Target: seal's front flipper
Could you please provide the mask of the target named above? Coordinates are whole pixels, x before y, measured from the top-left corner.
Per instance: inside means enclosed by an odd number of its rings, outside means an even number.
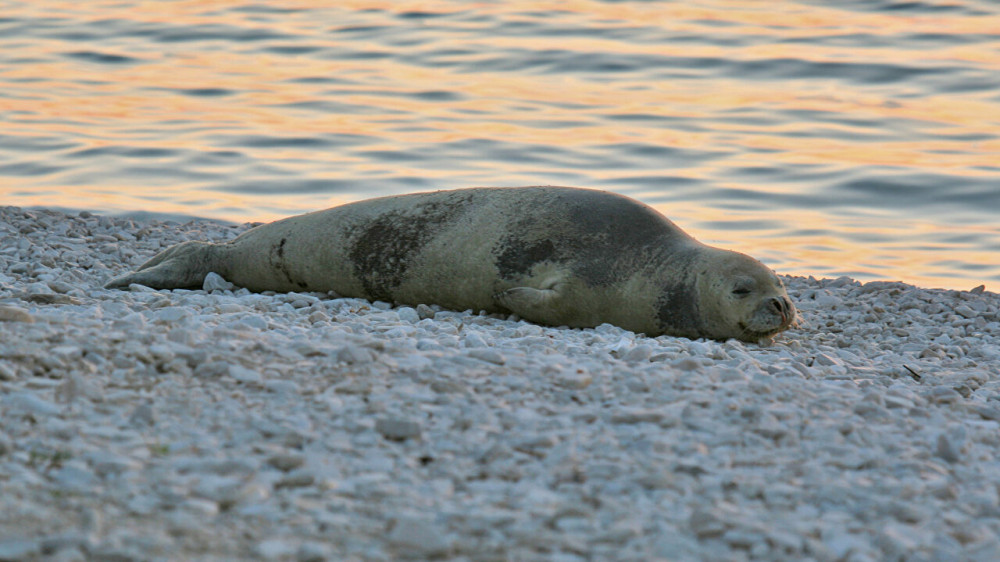
[[[527,320],[544,323],[556,323],[554,317],[556,313],[555,306],[559,302],[560,294],[557,288],[547,289],[539,289],[528,287],[515,287],[494,295],[494,299],[496,303]]]
[[[217,261],[214,257],[218,247],[217,245],[194,241],[190,241],[173,246],[155,256],[144,264],[135,272],[114,278],[105,284],[104,288],[126,288],[133,283],[157,289],[192,288],[201,288],[205,277],[212,270]]]

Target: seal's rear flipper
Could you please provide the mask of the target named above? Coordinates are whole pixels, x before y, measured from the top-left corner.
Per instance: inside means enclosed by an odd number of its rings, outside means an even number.
[[[117,288],[126,288],[132,284],[144,285],[155,289],[201,288],[205,277],[211,271],[215,261],[212,257],[219,246],[202,242],[188,241],[171,247],[157,255],[145,263],[135,272],[114,278],[103,286],[108,289]]]
[[[551,318],[554,312],[553,305],[558,299],[560,295],[556,289],[537,289],[529,287],[515,287],[494,295],[494,299],[496,303],[527,320],[538,322],[552,322]]]

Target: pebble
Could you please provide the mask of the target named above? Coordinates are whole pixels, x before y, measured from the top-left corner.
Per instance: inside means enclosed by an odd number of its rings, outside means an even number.
[[[151,426],[155,424],[156,420],[155,412],[152,405],[147,403],[138,405],[129,417],[129,423],[134,426]]]
[[[337,361],[350,365],[371,363],[375,359],[375,355],[371,349],[350,345],[342,348],[336,353],[336,357]]]
[[[487,348],[488,345],[483,337],[479,334],[475,332],[471,332],[466,334],[462,341],[464,347],[471,348]]]
[[[309,293],[251,293],[210,274],[199,290],[102,290],[103,281],[135,267],[165,247],[187,240],[226,241],[246,229],[201,221],[167,223],[0,207],[0,524],[0,559],[169,559],[370,560],[460,558],[579,560],[638,559],[994,560],[1000,541],[1000,481],[995,452],[1000,443],[1000,296],[984,288],[971,292],[928,290],[902,284],[784,278],[802,313],[802,324],[766,345],[636,335],[609,325],[584,330],[544,327],[502,316],[442,310],[431,303],[409,306]]]
[[[242,383],[249,384],[260,384],[262,380],[262,377],[260,373],[254,370],[235,364],[230,364],[228,367],[228,373],[230,377]]]
[[[6,396],[3,400],[4,405],[9,411],[48,416],[59,415],[62,411],[61,407],[49,401],[39,397],[31,392],[23,391],[13,393]]]
[[[0,362],[0,380],[5,381],[13,381],[17,379],[17,374],[13,366],[6,362]]]
[[[156,322],[167,324],[171,324],[179,322],[185,318],[190,314],[188,310],[178,307],[169,307],[154,312],[153,319]]]
[[[399,307],[396,311],[400,320],[401,321],[410,323],[414,323],[418,322],[422,319],[420,314],[416,309],[409,307]]]
[[[296,470],[289,473],[279,479],[275,484],[276,487],[281,488],[294,488],[310,486],[315,482],[315,475],[305,470]]]
[[[450,542],[438,527],[424,517],[410,516],[403,516],[390,521],[390,530],[387,537],[390,544],[404,557],[430,557],[441,556],[447,553],[450,548]]]
[[[299,548],[294,540],[276,539],[268,539],[257,544],[256,551],[257,555],[266,560],[280,560],[289,559],[296,554]]]
[[[324,562],[333,558],[332,548],[326,544],[319,542],[310,541],[300,544],[296,552],[296,562]]]
[[[722,535],[726,530],[726,526],[715,512],[711,509],[700,507],[694,510],[690,516],[688,522],[691,529],[699,539],[703,539]]]
[[[28,312],[20,308],[8,306],[0,306],[0,322],[25,322],[27,323],[34,322],[34,317]]]
[[[506,362],[506,358],[499,352],[493,349],[481,348],[476,348],[468,351],[467,356],[484,361],[491,364],[503,366]]]
[[[245,316],[238,321],[241,326],[254,330],[262,331],[268,329],[268,323],[266,319],[260,316],[254,315],[250,316]]]
[[[658,423],[664,419],[665,413],[659,410],[629,409],[622,411],[616,412],[611,415],[610,422],[618,424]]]
[[[589,374],[581,372],[573,372],[559,375],[556,379],[556,384],[564,388],[580,390],[586,388],[593,382],[593,378]]]
[[[278,469],[286,472],[299,467],[305,462],[305,458],[301,454],[279,453],[268,458],[268,464]]]
[[[235,286],[231,283],[227,281],[220,275],[213,272],[209,272],[204,279],[202,289],[207,292],[217,291],[215,290],[224,291],[234,290]]]
[[[642,344],[629,349],[622,357],[622,359],[627,362],[637,362],[648,361],[653,352],[653,348],[650,345]]]
[[[951,463],[957,463],[961,458],[961,454],[958,443],[951,437],[945,433],[937,435],[935,453],[939,457]]]
[[[0,540],[0,560],[8,561],[27,560],[41,553],[41,546],[39,542],[35,540],[23,539],[8,539],[4,540]]]
[[[419,423],[409,419],[393,417],[387,418],[380,418],[375,425],[375,429],[387,439],[394,440],[402,440],[421,437],[421,427]]]

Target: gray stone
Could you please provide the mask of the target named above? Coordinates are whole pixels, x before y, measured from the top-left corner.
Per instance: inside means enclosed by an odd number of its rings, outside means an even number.
[[[52,416],[58,415],[62,412],[62,408],[58,405],[38,397],[32,392],[23,391],[13,393],[8,395],[3,399],[4,403],[11,411],[37,415]]]
[[[0,361],[0,381],[13,381],[17,379],[17,373],[12,365],[4,361]]]
[[[299,467],[303,465],[305,461],[305,457],[300,454],[288,453],[279,453],[268,458],[267,463],[272,466],[286,472]]]
[[[936,441],[935,455],[951,463],[955,463],[961,460],[961,452],[959,444],[951,437],[946,433],[940,433]]]
[[[410,419],[393,417],[381,418],[375,422],[375,429],[387,439],[394,440],[403,440],[420,437],[421,433],[421,427],[419,423]]]
[[[296,553],[296,562],[321,562],[333,560],[334,553],[332,548],[328,545],[324,543],[311,541],[301,543]]]
[[[228,367],[228,372],[229,376],[238,381],[245,384],[260,384],[262,380],[262,376],[258,372],[236,364],[230,364]]]
[[[429,557],[442,556],[448,553],[452,543],[436,524],[428,518],[407,515],[393,519],[390,523],[390,527],[387,538],[390,544],[401,555],[407,557]]]
[[[255,549],[256,553],[264,560],[282,560],[291,559],[298,551],[298,540],[279,539],[268,539],[258,543]]]
[[[41,554],[41,545],[38,540],[28,539],[19,539],[15,538],[0,540],[0,560],[7,561],[13,561],[28,560]]]
[[[336,360],[349,365],[371,363],[375,358],[373,351],[367,348],[352,345],[348,345],[340,349],[336,355]]]

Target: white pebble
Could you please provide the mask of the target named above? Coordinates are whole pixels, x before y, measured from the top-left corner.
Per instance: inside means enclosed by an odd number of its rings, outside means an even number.
[[[230,364],[228,367],[228,372],[229,376],[238,381],[247,384],[260,384],[262,380],[262,375],[258,372],[236,364]]]
[[[262,386],[268,391],[280,394],[297,394],[300,389],[299,385],[295,382],[290,380],[265,380]]]
[[[0,540],[0,560],[26,560],[31,559],[41,553],[41,548],[40,544],[37,540],[14,538]]]
[[[280,539],[269,539],[259,543],[256,547],[256,553],[262,558],[266,560],[275,560],[290,559],[297,551],[297,546],[296,541],[292,541]]]
[[[342,348],[336,353],[336,360],[350,365],[371,363],[375,358],[373,351],[367,348],[350,345]]]
[[[240,318],[238,323],[249,328],[262,331],[268,329],[268,322],[264,317],[255,315],[250,315]]]
[[[209,272],[205,277],[203,282],[202,289],[207,292],[218,290],[223,291],[231,290],[235,287],[233,284],[227,281],[220,275],[214,272]]]
[[[420,321],[421,319],[420,315],[416,309],[409,307],[401,307],[396,310],[399,317],[400,321],[411,323],[415,323]]]
[[[470,348],[486,348],[488,345],[483,337],[479,334],[475,332],[468,332],[462,340],[463,347]]]
[[[506,362],[506,358],[499,352],[493,349],[485,348],[476,348],[468,350],[467,355],[470,357],[496,365],[504,365]]]
[[[61,414],[62,408],[56,404],[40,398],[31,392],[16,392],[6,396],[3,401],[7,408],[14,411],[32,414],[51,416]]]
[[[451,546],[447,536],[435,524],[424,517],[410,516],[404,516],[393,520],[387,537],[390,544],[404,557],[428,557],[445,555]]]
[[[627,362],[635,362],[648,361],[653,351],[652,347],[646,344],[642,344],[629,349],[622,357],[622,359]]]
[[[166,323],[175,323],[179,322],[190,315],[190,311],[184,308],[178,307],[168,307],[154,312],[153,319],[155,322]]]

